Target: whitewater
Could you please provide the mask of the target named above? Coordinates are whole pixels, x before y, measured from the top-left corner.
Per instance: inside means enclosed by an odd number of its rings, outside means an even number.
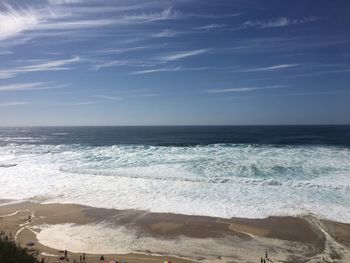
[[[121,209],[140,209],[155,212],[167,212],[183,214],[212,216],[228,218],[233,217],[258,218],[286,215],[300,216],[311,213],[322,218],[350,223],[350,148],[339,145],[283,145],[244,143],[220,143],[187,146],[124,144],[99,146],[83,144],[46,144],[24,138],[27,143],[20,143],[21,138],[17,135],[17,142],[3,143],[0,147],[0,199],[27,200],[45,203],[74,203],[97,207]]]

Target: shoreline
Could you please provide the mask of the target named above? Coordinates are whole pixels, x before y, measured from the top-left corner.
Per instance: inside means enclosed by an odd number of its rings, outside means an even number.
[[[97,208],[73,204],[42,204],[30,202],[16,203],[0,205],[0,229],[11,232],[16,241],[24,245],[30,241],[34,241],[35,248],[39,250],[42,257],[58,258],[58,251],[67,249],[71,258],[78,260],[81,253],[88,253],[89,262],[98,262],[98,257],[103,254],[106,259],[113,258],[123,259],[127,262],[158,262],[169,260],[179,262],[257,262],[267,250],[273,262],[316,262],[325,259],[329,262],[347,262],[350,258],[350,224],[343,223],[320,219],[310,215],[299,217],[270,217],[262,219],[230,218],[232,219],[164,213],[154,213],[138,210],[122,210]],[[31,221],[26,220],[31,216]]]

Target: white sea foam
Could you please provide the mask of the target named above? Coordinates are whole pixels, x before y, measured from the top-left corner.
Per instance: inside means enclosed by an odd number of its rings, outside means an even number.
[[[92,224],[88,225],[59,224],[57,225],[44,225],[40,226],[41,230],[37,236],[39,242],[47,246],[59,249],[66,248],[73,252],[80,253],[87,251],[93,254],[115,254],[140,253],[147,253],[167,255],[175,255],[188,258],[201,259],[205,258],[210,261],[200,260],[206,262],[217,262],[218,256],[223,257],[234,257],[236,262],[243,262],[252,261],[260,256],[259,251],[264,251],[267,245],[273,245],[277,259],[281,260],[285,259],[277,252],[292,248],[295,254],[303,254],[306,249],[304,245],[278,240],[268,240],[256,237],[252,240],[237,239],[237,237],[211,238],[194,238],[182,236],[174,238],[156,238],[144,235],[122,226],[112,228],[107,225],[96,225]],[[238,257],[244,259],[236,261]]]
[[[129,146],[89,147],[74,145],[10,145],[1,147],[0,158],[0,183],[1,187],[0,198],[7,199],[30,199],[42,202],[52,202],[77,203],[100,207],[123,209],[142,209],[158,212],[168,212],[226,217],[238,217],[259,218],[271,215],[297,215],[311,213],[326,218],[350,223],[350,149],[340,147],[304,146],[286,147],[247,145],[218,145],[187,147]]]

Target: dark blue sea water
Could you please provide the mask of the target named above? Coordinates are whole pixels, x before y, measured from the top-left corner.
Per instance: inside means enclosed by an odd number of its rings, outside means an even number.
[[[65,202],[120,209],[144,209],[157,212],[167,212],[227,217],[240,217],[259,218],[271,215],[297,215],[313,213],[321,217],[350,223],[350,126],[208,126],[184,127],[176,127],[42,127],[0,128],[0,199],[26,199],[42,202]]]
[[[162,126],[134,127],[42,127],[0,128],[0,144],[11,143],[48,144],[54,145],[59,144],[81,144],[95,146],[128,145],[126,144],[139,145],[176,146],[188,146],[218,144],[269,144],[292,145],[335,145],[350,146],[350,126]]]

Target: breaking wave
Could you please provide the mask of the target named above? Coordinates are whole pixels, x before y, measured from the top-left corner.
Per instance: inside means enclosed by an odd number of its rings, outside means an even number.
[[[350,148],[338,146],[285,146],[250,144],[217,144],[188,147],[129,145],[99,146],[67,145],[10,144],[1,147],[0,160],[0,168],[9,168],[1,170],[0,177],[1,190],[0,199],[32,199],[42,202],[71,202],[95,206],[122,209],[144,209],[156,212],[167,212],[227,217],[242,217],[257,218],[273,215],[296,215],[313,212],[321,217],[350,223]]]

